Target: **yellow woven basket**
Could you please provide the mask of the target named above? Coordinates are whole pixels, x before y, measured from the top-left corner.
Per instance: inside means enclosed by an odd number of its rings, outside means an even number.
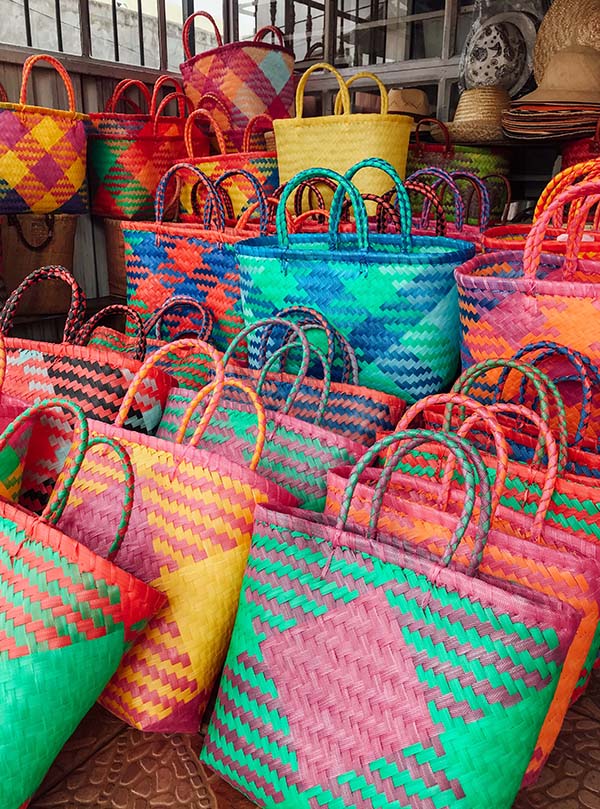
[[[334,170],[343,174],[359,161],[371,157],[383,158],[392,164],[403,179],[405,175],[408,145],[412,122],[412,117],[388,113],[388,94],[382,82],[371,73],[361,72],[355,75],[346,83],[334,67],[326,63],[320,63],[310,67],[303,75],[298,84],[296,95],[296,118],[274,120],[274,127],[278,157],[280,182],[285,183],[300,171],[317,166]],[[335,76],[340,87],[336,105],[336,114],[311,118],[303,118],[303,103],[305,86],[310,75],[317,70],[327,70]],[[352,114],[349,87],[358,78],[369,78],[376,82],[381,92],[381,113]],[[375,169],[364,169],[357,177],[355,182],[361,193],[368,192],[380,195],[392,188],[391,180],[386,174]]]

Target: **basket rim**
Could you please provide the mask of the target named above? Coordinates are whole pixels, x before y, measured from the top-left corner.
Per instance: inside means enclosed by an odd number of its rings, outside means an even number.
[[[199,61],[203,59],[209,59],[226,51],[230,52],[234,50],[242,50],[250,47],[257,48],[261,50],[278,51],[290,56],[293,61],[295,61],[295,52],[289,48],[279,45],[262,41],[246,40],[241,40],[224,44],[195,55],[191,59],[185,60],[180,64],[180,69],[183,74],[184,70],[192,67]]]

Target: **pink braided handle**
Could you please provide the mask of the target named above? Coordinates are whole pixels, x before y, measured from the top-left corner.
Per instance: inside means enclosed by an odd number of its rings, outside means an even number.
[[[591,196],[596,196],[596,202],[600,202],[600,179],[586,180],[561,192],[541,214],[539,218],[534,224],[526,240],[523,257],[523,268],[524,276],[530,280],[535,280],[541,259],[543,242],[546,236],[546,232],[556,211],[563,208],[565,204]],[[577,266],[577,259],[565,259],[564,266],[564,272],[565,280],[570,280]],[[583,234],[582,232],[567,240],[567,244],[572,247],[571,255],[578,255]]]
[[[197,11],[189,16],[185,21],[182,32],[182,38],[185,56],[186,60],[193,58],[190,50],[189,41],[190,28],[194,20],[195,19],[201,17],[207,19],[212,25],[215,35],[218,47],[223,47],[223,42],[222,35],[214,18],[207,11]]]
[[[447,393],[428,396],[409,407],[394,430],[398,431],[407,429],[416,416],[428,409],[437,405],[457,405],[467,409],[477,416],[477,421],[484,421],[488,427],[494,441],[497,458],[497,473],[492,496],[492,514],[494,514],[499,504],[501,496],[504,490],[509,460],[507,442],[499,422],[491,412],[489,406],[462,394],[456,393]],[[443,484],[440,496],[440,507],[445,509],[449,500],[454,464],[454,460],[451,455],[447,461],[442,480]],[[444,432],[452,432],[448,429],[444,428]]]

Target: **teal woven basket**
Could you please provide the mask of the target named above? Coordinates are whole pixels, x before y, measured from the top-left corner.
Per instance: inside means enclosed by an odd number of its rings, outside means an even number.
[[[445,389],[456,377],[459,361],[459,331],[457,293],[453,274],[456,267],[474,254],[474,246],[461,241],[436,237],[412,237],[410,203],[401,179],[388,162],[374,158],[360,162],[343,176],[335,172],[319,168],[298,173],[286,186],[277,210],[277,235],[246,240],[237,244],[243,317],[247,326],[290,306],[309,306],[319,311],[354,347],[359,360],[359,384],[412,401]],[[285,216],[286,202],[295,189],[305,181],[326,175],[340,186],[332,202],[329,232],[289,235]],[[351,180],[364,167],[376,167],[388,173],[395,182],[402,228],[402,235],[369,233],[364,202]],[[356,221],[356,233],[338,233],[343,197],[350,196]],[[256,367],[258,355],[257,343],[250,341],[250,362]]]

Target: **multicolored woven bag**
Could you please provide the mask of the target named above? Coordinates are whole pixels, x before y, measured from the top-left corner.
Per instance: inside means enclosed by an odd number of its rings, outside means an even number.
[[[86,154],[88,117],[76,111],[73,85],[67,72],[58,60],[48,55],[38,54],[28,57],[24,62],[19,103],[0,102],[0,213],[60,213],[82,214],[87,212]],[[27,88],[32,69],[40,61],[48,62],[57,72],[65,85],[68,101],[68,111],[27,105]]]
[[[494,405],[489,409],[461,394],[445,394],[423,399],[407,411],[397,428],[404,429],[428,408],[451,404],[465,407],[474,414],[468,421],[484,422],[496,441],[497,462],[492,527],[483,555],[479,571],[497,579],[514,582],[536,592],[548,594],[571,605],[580,615],[579,629],[567,654],[556,692],[542,728],[528,769],[526,782],[531,783],[539,774],[553,747],[576,688],[582,680],[587,683],[600,646],[600,583],[598,579],[600,560],[570,550],[550,548],[534,533],[535,542],[517,537],[496,527],[495,511],[503,495],[508,468],[506,443],[500,423],[494,417],[495,409],[505,410],[505,405]],[[389,536],[408,536],[414,545],[442,557],[450,539],[457,527],[463,500],[457,498],[446,512],[440,501],[449,500],[447,492],[435,502],[430,480],[422,487],[422,470],[413,473],[413,480],[406,483],[406,474],[393,477],[394,461],[390,458],[384,471],[366,470],[357,486],[349,516],[354,522],[369,527],[368,536],[375,542],[379,531]],[[338,515],[351,470],[347,468],[329,474],[326,513]],[[478,533],[470,529],[462,539],[453,561],[468,570]],[[476,467],[479,481],[487,482],[488,473],[478,452],[470,446],[471,461]],[[373,503],[379,504],[387,479],[391,480],[388,493],[383,499],[378,525],[369,522]],[[557,459],[557,447],[551,438],[548,453]],[[466,421],[459,434],[464,434],[469,429]],[[435,462],[429,460],[429,468],[435,471]]]
[[[287,118],[292,114],[294,98],[294,53],[285,47],[282,32],[273,26],[266,26],[260,29],[251,41],[232,42],[224,45],[221,34],[213,17],[205,11],[198,11],[187,18],[183,28],[183,44],[186,61],[180,66],[186,93],[195,108],[202,105],[212,110],[210,103],[211,95],[215,100],[215,115],[221,105],[227,109],[230,128],[224,133],[229,151],[241,150],[245,130],[249,121],[257,115],[266,114],[272,119]],[[190,47],[190,33],[193,20],[201,16],[210,22],[215,32],[217,47],[192,57]],[[263,41],[268,34],[272,34],[279,44],[271,44]]]
[[[347,520],[353,491],[362,472],[383,448],[403,440],[405,452],[431,440],[432,433],[408,430],[377,443],[354,468],[338,520],[275,505],[257,508],[251,548],[235,628],[201,759],[262,807],[358,807],[413,805],[509,809],[518,790],[579,621],[571,607],[503,581],[502,586],[477,574],[486,538],[484,525],[472,558],[471,576],[450,563],[458,541],[454,537],[442,560],[413,552],[402,536],[371,542],[359,528],[348,528]],[[460,527],[468,524],[475,491],[470,484]],[[471,484],[475,478],[463,453],[461,460]],[[450,445],[447,435],[437,439]]]
[[[426,394],[439,391],[452,382],[458,367],[458,326],[453,271],[463,258],[474,254],[474,247],[466,242],[435,237],[410,237],[411,217],[409,200],[401,180],[390,164],[374,158],[358,164],[343,177],[335,172],[318,169],[300,173],[285,186],[277,211],[277,236],[252,239],[237,244],[241,282],[242,310],[247,325],[275,314],[288,306],[303,305],[317,309],[353,346],[358,360],[360,384],[412,401]],[[294,190],[306,179],[322,175],[338,182],[340,187],[333,202],[328,233],[289,234],[285,217],[286,202]],[[364,202],[351,180],[362,167],[378,168],[388,173],[396,187],[402,226],[402,235],[370,233]],[[356,221],[356,233],[338,233],[343,196],[347,193],[351,197]],[[251,340],[249,344],[251,364],[255,362],[256,347]]]
[[[227,154],[227,143],[222,129],[212,114],[202,108],[194,111],[187,119],[185,129],[186,161],[200,169],[215,183],[226,171],[228,178],[224,185],[227,197],[231,202],[233,215],[237,218],[256,197],[255,187],[240,170],[247,172],[259,182],[266,197],[271,196],[279,186],[278,164],[276,151],[256,151],[252,149],[252,135],[258,126],[262,125],[263,129],[273,129],[273,121],[266,115],[258,115],[251,119],[246,126],[240,151]],[[218,154],[206,156],[196,147],[195,132],[199,131],[195,123],[200,120],[209,122],[217,141]],[[180,207],[184,214],[190,215],[196,213],[197,207],[192,201],[196,186],[192,183],[188,183],[183,179],[180,197]]]
[[[461,351],[463,368],[490,358],[512,356],[526,344],[547,340],[560,342],[589,356],[593,363],[600,361],[600,353],[595,347],[600,346],[600,274],[597,264],[577,258],[584,232],[582,226],[569,236],[566,257],[541,253],[543,239],[553,214],[567,203],[585,199],[583,209],[600,199],[600,181],[585,181],[561,193],[541,215],[529,233],[524,252],[501,252],[477,256],[456,270],[462,333]]]
[[[116,474],[113,510],[114,523],[104,529],[114,534],[96,555],[56,526],[88,448],[86,420],[80,408],[64,400],[52,399],[27,410],[0,435],[0,448],[29,419],[47,409],[59,407],[75,416],[75,434],[65,462],[65,475],[41,519],[16,506],[0,500],[0,641],[2,722],[0,726],[0,805],[6,809],[17,809],[33,795],[59,751],[92,706],[124,655],[151,616],[162,606],[164,596],[103,558],[117,530],[118,540],[122,538],[121,526],[117,529],[124,489]],[[103,503],[102,493],[88,490],[85,496],[94,502],[94,510]],[[128,461],[122,449],[113,443],[112,448],[127,469]],[[120,522],[126,526],[129,505],[125,495],[126,511]]]
[[[90,115],[92,126],[89,142],[89,159],[92,214],[117,219],[149,219],[153,212],[155,195],[160,180],[169,167],[185,158],[186,153],[183,134],[186,114],[186,98],[178,93],[170,94],[160,102],[160,92],[165,83],[175,83],[176,88],[181,85],[172,78],[165,75],[156,81],[151,99],[145,85],[139,80],[126,80],[120,83],[103,112]],[[116,113],[116,106],[123,93],[133,87],[139,88],[149,105],[148,113]],[[209,154],[209,139],[202,133],[198,133],[196,147],[199,154]],[[178,117],[165,117],[164,110],[172,100],[178,100]]]
[[[141,367],[123,404],[115,425],[91,422],[92,434],[118,439],[130,454],[135,476],[134,502],[128,533],[115,559],[124,570],[132,572],[167,596],[168,603],[149,624],[128,653],[101,698],[101,704],[123,720],[140,729],[164,732],[196,733],[224,658],[234,619],[244,567],[247,559],[255,506],[268,501],[292,505],[297,502],[293,496],[247,466],[236,463],[219,453],[197,449],[192,442],[184,446],[124,429],[131,403],[155,364],[170,350],[190,350],[209,355],[215,365],[217,385],[223,385],[223,367],[216,351],[202,342],[186,339],[160,349]],[[108,502],[114,501],[114,464],[97,456],[88,466],[85,462],[75,484],[72,507],[63,517],[63,529],[86,543],[90,548],[106,547],[105,527],[98,517],[88,492],[101,492]]]
[[[216,391],[209,401],[209,406],[214,412],[208,417],[198,405],[214,387],[215,382],[197,393],[188,389],[174,388],[170,392],[156,437],[180,442],[190,439],[195,446],[217,452],[240,463],[249,463],[253,461],[257,441],[262,430],[266,436],[259,463],[255,466],[258,472],[293,494],[302,507],[315,511],[323,511],[325,503],[327,469],[348,462],[353,463],[365,453],[364,445],[335,433],[321,425],[321,416],[327,402],[327,380],[322,394],[321,405],[312,423],[290,415],[302,382],[302,375],[297,378],[281,408],[265,410],[266,404],[261,395],[264,377],[260,376],[254,392],[253,387],[235,378],[226,378],[226,391]],[[295,330],[303,348],[304,360],[302,371],[307,367],[310,348],[303,331],[296,326]],[[230,398],[230,388],[242,389],[244,399],[240,402]],[[321,355],[326,374],[330,371],[326,358]],[[225,365],[228,375],[231,366]],[[192,413],[191,418],[186,418],[186,413]]]
[[[76,335],[82,323],[85,311],[85,299],[81,289],[72,275],[61,267],[43,267],[28,276],[10,296],[0,314],[0,334],[4,337],[7,351],[7,371],[3,391],[29,404],[34,404],[52,395],[66,397],[80,405],[86,415],[102,420],[113,421],[133,378],[140,367],[140,362],[119,353],[93,347],[75,345]],[[71,287],[73,294],[62,343],[56,344],[8,336],[20,300],[30,287],[47,279],[60,279]],[[68,435],[64,423],[44,414],[32,433],[30,444],[30,458],[24,472],[21,502],[36,512],[45,504],[67,445]],[[172,379],[156,368],[138,392],[127,423],[127,427],[150,433],[157,427]]]
[[[238,264],[235,249],[237,242],[253,234],[226,226],[224,206],[220,194],[211,181],[198,168],[181,162],[168,170],[162,178],[157,192],[155,208],[155,222],[122,223],[127,269],[127,301],[146,321],[173,294],[190,296],[207,305],[214,317],[213,341],[219,350],[225,351],[230,341],[243,327],[240,303],[240,286]],[[203,184],[212,203],[212,216],[202,225],[163,222],[166,189],[171,178],[184,173],[192,174]],[[266,229],[268,217],[265,200],[256,184],[263,211],[261,218]]]
[[[450,173],[454,171],[470,172],[482,179],[490,175],[508,176],[510,172],[510,148],[498,146],[468,146],[451,143],[448,129],[438,119],[424,118],[417,123],[414,142],[409,145],[407,164],[407,177],[419,169],[438,167]],[[501,219],[505,206],[503,188],[497,187],[490,188],[491,200],[491,215],[494,220]],[[444,143],[424,143],[420,137],[422,128],[426,125],[433,125],[441,130],[444,137]]]

